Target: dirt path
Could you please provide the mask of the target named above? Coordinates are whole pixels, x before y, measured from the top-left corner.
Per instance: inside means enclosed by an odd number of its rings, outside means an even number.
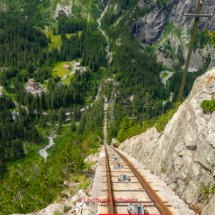
[[[162,71],[161,70],[160,75],[161,81],[163,82],[166,87],[166,83],[169,78],[174,74],[174,72]],[[173,95],[173,94],[174,93],[170,92],[170,99],[164,102],[163,103],[164,106],[166,102],[167,103],[169,100],[171,103]],[[167,74],[168,72],[168,76],[166,76],[165,79],[164,77],[162,81],[162,74],[166,72]]]
[[[167,80],[174,74],[174,72],[162,71],[161,70],[160,75],[161,81],[166,85]],[[167,74],[168,72],[168,76],[166,76],[165,79],[164,77],[162,81],[162,74],[166,72]]]
[[[90,17],[91,5],[91,0],[90,1],[89,9],[88,18],[88,22],[89,24]]]
[[[55,144],[53,140],[54,137],[53,134],[55,132],[54,130],[48,138],[49,140],[49,144],[44,148],[40,150],[39,149],[39,153],[45,160],[46,162],[46,159],[48,156],[49,155],[46,151],[47,149],[51,147],[51,146]]]
[[[107,51],[108,55],[107,53],[107,59],[109,63],[109,65],[112,60],[112,54],[113,53],[109,52],[109,43],[107,35],[105,33],[101,28],[101,20],[106,12],[107,11],[110,0],[109,0],[106,5],[104,10],[101,15],[101,16],[97,21],[99,25],[98,28],[102,33],[105,37],[107,41],[106,53]]]

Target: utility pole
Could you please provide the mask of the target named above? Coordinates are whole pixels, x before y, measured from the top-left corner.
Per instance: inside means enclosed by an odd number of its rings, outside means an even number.
[[[202,0],[199,0],[199,1],[196,14],[187,14],[186,10],[185,12],[184,10],[184,15],[188,17],[195,17],[195,19],[192,33],[191,38],[190,45],[189,43],[189,48],[186,61],[184,70],[181,84],[179,94],[178,99],[179,103],[182,99],[185,83],[186,81],[187,73],[190,61],[191,56],[194,43],[197,31],[198,24],[199,22],[199,18],[202,17],[212,17],[212,13],[210,10],[210,14],[200,14],[202,9]]]

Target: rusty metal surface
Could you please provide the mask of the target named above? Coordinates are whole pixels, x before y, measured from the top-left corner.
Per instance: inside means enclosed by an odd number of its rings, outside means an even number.
[[[111,183],[110,172],[109,162],[108,157],[107,150],[107,146],[105,146],[105,157],[106,161],[107,175],[107,181],[108,193],[109,203],[108,201],[109,214],[114,214],[113,200],[112,193]]]
[[[168,215],[172,215],[171,211],[168,209],[169,205],[165,205],[165,204],[156,193],[155,189],[154,191],[153,189],[140,173],[130,162],[123,154],[116,150],[112,147],[111,148],[117,153],[120,155],[130,168],[132,172],[133,172],[140,182],[145,190],[156,205],[156,206],[160,211],[163,214]]]

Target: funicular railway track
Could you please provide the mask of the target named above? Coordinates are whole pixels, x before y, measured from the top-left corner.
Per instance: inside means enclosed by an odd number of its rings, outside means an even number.
[[[107,184],[107,190],[104,190],[108,198],[108,202],[100,202],[100,213],[107,214],[128,214],[133,211],[129,210],[130,208],[134,209],[134,205],[143,205],[143,208],[147,210],[149,214],[163,214],[174,215],[178,214],[175,210],[159,192],[150,182],[145,179],[145,176],[135,168],[135,166],[121,153],[117,150],[110,146],[105,145],[105,155],[106,175],[104,176],[106,179],[105,183]],[[119,175],[128,175],[130,182],[125,182],[119,180]],[[122,168],[116,168],[116,165],[118,165],[121,164]],[[130,205],[131,207],[127,206]]]

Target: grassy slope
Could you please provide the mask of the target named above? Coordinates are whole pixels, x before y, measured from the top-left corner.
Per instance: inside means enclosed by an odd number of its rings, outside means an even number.
[[[162,73],[162,79],[163,79],[168,76],[168,73],[164,72],[166,73]]]
[[[48,38],[50,35],[51,41],[51,43],[49,43],[49,49],[50,51],[52,47],[54,47],[58,48],[59,51],[62,44],[61,35],[53,35],[53,31],[48,31],[46,32],[45,33]],[[74,35],[75,35],[75,33],[73,34],[66,34],[66,37],[69,38]],[[80,36],[82,32],[83,31],[79,31],[78,34]]]
[[[69,62],[65,61],[66,62],[59,62],[56,64],[57,65],[53,67],[53,71],[52,75],[54,76],[58,75],[60,77],[65,75],[69,75],[72,71],[73,70],[67,70],[63,68],[63,66],[64,64],[72,66],[70,67],[73,68],[73,67]],[[57,70],[57,72],[54,72],[54,70]]]

